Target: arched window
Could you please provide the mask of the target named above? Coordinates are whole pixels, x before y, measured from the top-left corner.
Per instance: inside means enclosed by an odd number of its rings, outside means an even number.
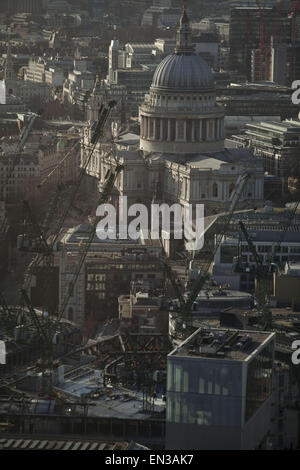
[[[68,319],[69,321],[73,321],[74,317],[74,312],[72,307],[69,307],[68,312]]]
[[[218,187],[217,183],[213,183],[213,197],[218,197]]]

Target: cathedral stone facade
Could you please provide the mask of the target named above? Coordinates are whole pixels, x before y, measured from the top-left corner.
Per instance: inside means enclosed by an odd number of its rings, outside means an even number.
[[[240,206],[257,205],[263,198],[264,171],[262,162],[254,157],[249,149],[224,149],[224,113],[222,108],[217,106],[214,80],[210,68],[202,58],[194,52],[194,48],[191,42],[191,30],[185,7],[183,11],[178,31],[175,52],[167,57],[157,66],[149,93],[145,97],[139,113],[140,127],[140,136],[124,132],[115,139],[113,147],[110,139],[99,144],[88,170],[89,174],[101,190],[107,170],[116,163],[116,159],[125,166],[118,178],[112,200],[120,195],[128,197],[128,203],[142,202],[148,205],[153,201],[169,203],[178,202],[183,205],[201,203],[205,204],[206,214],[221,211],[228,206],[228,201],[240,175],[249,172],[251,176],[240,199]],[[91,129],[86,129],[83,145],[83,158],[89,153]]]

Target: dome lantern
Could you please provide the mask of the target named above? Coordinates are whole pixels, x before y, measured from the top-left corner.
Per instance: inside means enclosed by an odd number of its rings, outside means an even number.
[[[182,15],[180,21],[179,28],[177,32],[177,37],[175,53],[178,54],[194,54],[194,47],[192,43],[192,32],[190,26],[186,8],[186,0],[183,0],[183,4]]]

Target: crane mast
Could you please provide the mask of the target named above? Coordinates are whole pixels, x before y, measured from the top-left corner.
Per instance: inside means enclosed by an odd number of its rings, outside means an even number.
[[[26,306],[28,314],[38,336],[41,356],[42,380],[42,391],[44,395],[50,395],[52,392],[52,373],[54,361],[54,349],[53,351],[54,338],[61,319],[62,319],[65,309],[84,263],[86,257],[96,233],[97,225],[97,219],[96,217],[90,231],[88,240],[82,245],[80,255],[69,288],[55,317],[46,313],[39,315],[36,311],[32,304],[26,289],[24,287],[20,290],[22,303]],[[54,246],[69,209],[77,192],[85,171],[99,140],[103,134],[103,130],[112,109],[116,103],[110,101],[108,105],[100,107],[98,120],[93,130],[91,141],[92,145],[89,153],[76,186],[72,192],[70,204],[63,214],[59,222],[59,226],[54,235],[54,239],[48,242],[47,237],[50,217],[57,206],[59,187],[53,196],[53,208],[51,205],[51,215],[47,212],[46,223],[44,223],[42,228],[37,221],[27,201],[23,201],[23,206],[32,225],[34,233],[38,242],[35,247],[37,255],[32,264],[34,267],[42,259],[50,260]],[[106,203],[114,186],[115,182],[123,167],[117,162],[115,167],[108,171],[98,204]],[[9,310],[5,303],[4,298],[0,297],[0,302],[6,317]],[[26,135],[31,131],[28,128]]]
[[[257,297],[258,307],[262,316],[262,320],[264,329],[270,329],[272,325],[272,314],[269,307],[268,292],[268,285],[270,281],[270,277],[272,276],[272,265],[264,265],[256,250],[255,246],[252,241],[249,235],[245,226],[241,220],[239,224],[241,230],[249,247],[249,249],[254,259],[256,266],[257,292],[256,299]]]
[[[208,277],[210,268],[216,253],[221,243],[223,238],[226,234],[227,229],[246,185],[251,176],[249,173],[244,173],[238,177],[235,187],[230,196],[230,206],[225,216],[225,220],[223,225],[224,229],[216,236],[215,241],[214,249],[208,261],[202,270],[202,272],[199,278],[196,282],[190,295],[187,299],[184,299],[179,292],[179,290],[171,276],[170,269],[166,270],[168,277],[175,289],[175,291],[179,298],[180,308],[178,312],[176,312],[178,316],[178,321],[176,327],[176,334],[182,328],[182,324],[186,322],[186,320],[191,318],[192,315],[193,305],[204,285]]]

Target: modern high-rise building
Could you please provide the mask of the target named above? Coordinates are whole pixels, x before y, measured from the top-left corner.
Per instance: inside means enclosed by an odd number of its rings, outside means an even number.
[[[256,4],[252,6],[238,6],[231,9],[230,18],[229,47],[230,45],[230,68],[246,74],[249,81],[257,72],[250,70],[266,66],[266,55],[271,39],[272,35],[280,36],[284,42],[291,42],[291,19],[289,16],[289,8],[283,8],[281,9],[277,6],[269,6],[263,5],[260,10]],[[264,54],[262,57],[260,50],[263,46]],[[265,75],[270,73],[264,69]]]
[[[167,364],[167,398],[166,449],[230,450],[229,449],[239,450],[267,448],[271,425],[271,409],[272,381],[274,361],[275,333],[271,333],[259,331],[229,330],[221,328],[200,328],[168,355]]]

